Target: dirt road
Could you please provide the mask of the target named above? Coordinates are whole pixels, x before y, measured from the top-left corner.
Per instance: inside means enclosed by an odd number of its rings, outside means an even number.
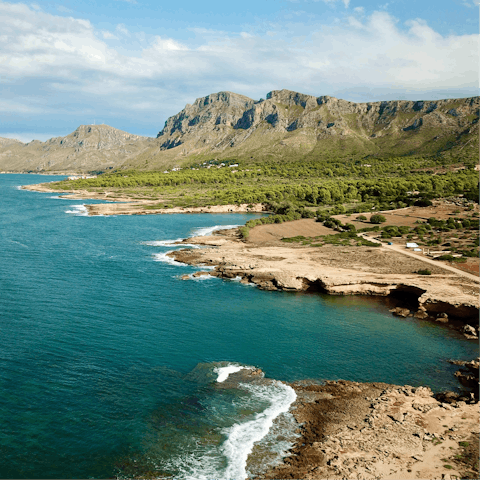
[[[443,269],[448,270],[457,274],[465,277],[478,283],[480,283],[480,277],[474,275],[460,270],[455,268],[448,265],[443,264],[438,261],[433,260],[416,254],[405,249],[405,247],[397,245],[385,245],[380,241],[368,236],[364,234],[359,234],[363,237],[373,242],[377,243],[382,244],[383,248],[397,252],[408,256]]]

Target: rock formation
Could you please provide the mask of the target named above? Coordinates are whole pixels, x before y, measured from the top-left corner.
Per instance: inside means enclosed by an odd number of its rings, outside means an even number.
[[[480,97],[426,101],[392,101],[356,103],[328,96],[313,96],[287,90],[275,90],[259,101],[231,92],[218,92],[198,99],[168,119],[156,139],[132,135],[105,125],[83,125],[70,135],[51,139],[45,142],[34,141],[26,144],[8,139],[0,139],[0,171],[88,171],[112,168],[162,169],[180,165],[202,158],[258,159],[273,158],[278,160],[287,159],[316,158],[332,153],[336,155],[379,155],[432,154],[457,155],[461,150],[463,158],[478,154],[478,124],[480,105]]]
[[[36,140],[25,144],[16,140],[0,139],[0,169],[4,171],[65,171],[82,172],[96,170],[103,170],[117,167],[126,160],[137,156],[147,148],[153,139],[130,134],[106,125],[81,125],[72,133],[64,137],[56,137],[43,142]]]

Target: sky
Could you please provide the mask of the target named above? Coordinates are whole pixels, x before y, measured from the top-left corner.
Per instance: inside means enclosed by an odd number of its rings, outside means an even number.
[[[50,0],[31,3],[0,0],[0,137],[16,138],[25,142],[67,135],[83,124],[104,123],[137,135],[156,136],[169,116],[176,114],[188,103],[214,92],[233,91],[257,100],[265,97],[269,91],[283,88],[317,96],[328,95],[356,102],[453,98],[479,95],[479,0],[244,0],[240,2],[131,0]]]

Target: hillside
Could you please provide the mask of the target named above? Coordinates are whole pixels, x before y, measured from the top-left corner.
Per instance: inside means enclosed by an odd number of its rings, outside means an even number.
[[[169,118],[158,135],[159,149],[158,153],[148,152],[150,156],[143,165],[139,158],[130,166],[145,167],[175,161],[180,165],[184,159],[281,159],[289,160],[317,158],[321,156],[370,155],[378,156],[403,155],[426,155],[442,153],[446,157],[457,156],[461,150],[462,158],[478,158],[478,126],[480,97],[431,101],[396,101],[365,103],[355,103],[327,96],[316,97],[286,90],[269,92],[266,100],[255,101],[247,97],[229,92],[222,92],[197,99],[193,105],[188,105],[176,115]]]
[[[104,170],[117,167],[150,170],[169,168],[212,159],[227,159],[247,161],[278,160],[315,160],[322,157],[371,156],[381,158],[406,155],[441,156],[449,163],[453,161],[476,163],[478,158],[478,124],[480,105],[480,97],[424,101],[390,101],[366,103],[355,103],[327,96],[316,97],[287,90],[271,91],[265,100],[256,100],[231,92],[220,92],[197,99],[192,105],[187,104],[183,110],[168,119],[156,139],[132,135],[105,125],[81,126],[69,136],[54,138],[45,142],[35,141],[25,144],[7,139],[0,139],[0,170],[17,171],[79,171]]]
[[[0,170],[7,171],[50,171],[54,172],[69,171],[80,172],[116,168],[126,160],[137,156],[147,148],[154,139],[133,135],[106,125],[82,125],[72,133],[64,137],[56,137],[43,142],[36,140],[25,144],[16,140],[0,139]]]

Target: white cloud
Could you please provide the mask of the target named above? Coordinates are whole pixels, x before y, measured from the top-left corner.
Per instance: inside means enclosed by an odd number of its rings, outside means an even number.
[[[195,29],[195,44],[182,42],[178,39],[137,33],[132,36],[125,25],[118,25],[114,33],[95,29],[88,20],[51,15],[20,4],[0,2],[0,15],[2,22],[0,33],[0,83],[12,88],[0,88],[0,110],[11,115],[40,116],[44,113],[78,115],[93,112],[108,112],[113,118],[123,115],[143,121],[148,115],[161,125],[167,116],[175,113],[196,98],[219,90],[231,90],[256,98],[264,97],[271,89],[285,88],[318,95],[345,95],[348,100],[365,96],[370,100],[388,92],[389,98],[420,95],[427,99],[437,96],[463,96],[476,94],[478,87],[478,54],[479,40],[477,35],[442,36],[420,19],[413,19],[404,26],[386,12],[377,12],[364,16],[348,16],[334,24],[306,24],[270,25],[263,33],[246,27],[247,32],[232,33]],[[118,41],[114,49],[105,42],[114,39]]]
[[[108,31],[102,31],[102,37],[105,39],[110,40],[118,40],[119,38],[112,33]]]
[[[469,8],[474,7],[480,6],[480,0],[464,0],[463,3],[463,5],[469,7]]]
[[[363,6],[359,6],[354,8],[354,12],[361,14],[365,13],[364,12],[364,8]]]
[[[116,30],[117,32],[126,36],[130,36],[130,32],[129,31],[124,24],[119,24],[116,26]]]

